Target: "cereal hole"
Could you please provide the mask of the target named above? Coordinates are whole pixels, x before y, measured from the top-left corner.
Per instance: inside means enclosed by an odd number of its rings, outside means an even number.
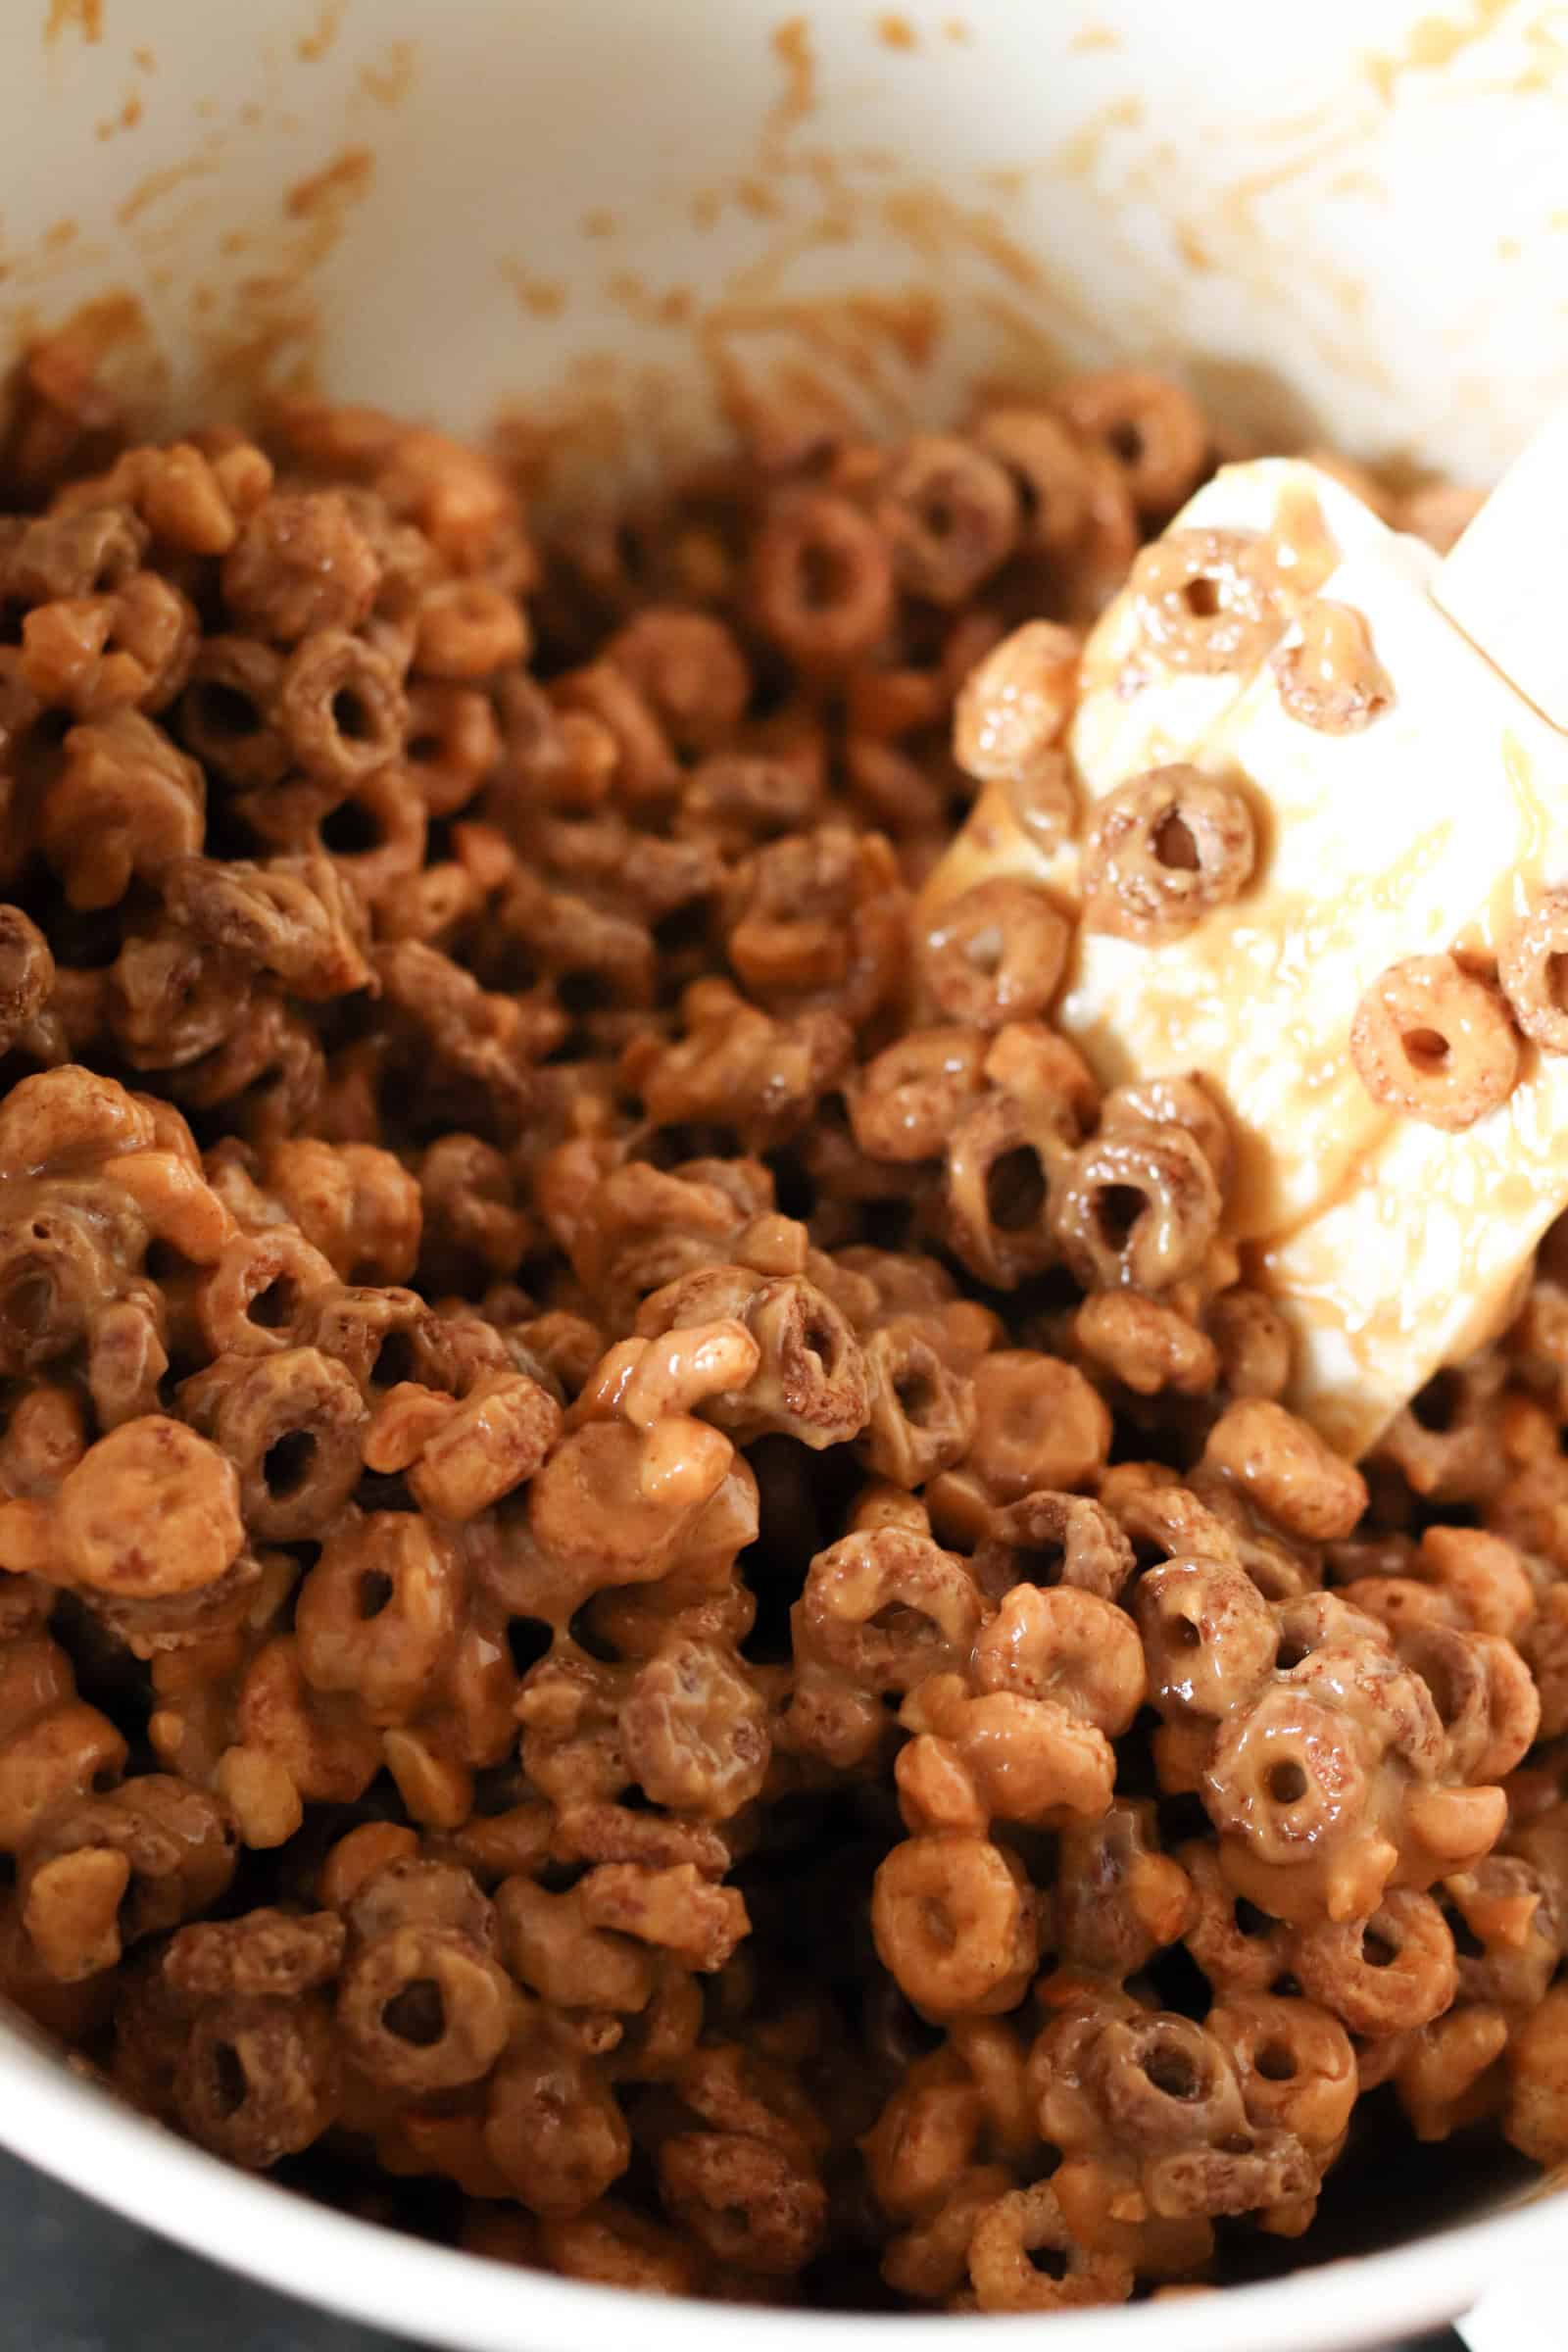
[[[1305,1795],[1308,1786],[1307,1776],[1299,1763],[1293,1760],[1277,1763],[1270,1768],[1266,1777],[1266,1787],[1272,1800],[1283,1807],[1293,1806]]]
[[[1191,2057],[1185,2050],[1162,2044],[1157,2046],[1142,2061],[1144,2074],[1155,2089],[1165,2096],[1180,2101],[1192,2101],[1199,2095],[1200,2087],[1197,2070]]]
[[[414,1979],[387,2002],[381,2013],[384,2029],[397,2038],[416,2048],[428,2048],[439,2042],[446,2031],[445,2007],[440,1987],[433,1978]]]
[[[989,924],[976,931],[964,945],[964,958],[976,972],[992,977],[1001,969],[1005,950],[1005,941],[1001,924]]]
[[[1159,863],[1170,870],[1198,871],[1200,863],[1196,842],[1190,827],[1178,809],[1171,809],[1156,825],[1152,838],[1153,853]]]
[[[1383,1969],[1393,1965],[1398,1956],[1397,1947],[1384,1936],[1370,1926],[1363,1930],[1361,1941],[1361,1956],[1364,1964],[1370,1968]]]
[[[369,1622],[381,1614],[391,1601],[394,1591],[393,1581],[383,1571],[366,1570],[359,1577],[356,1597],[357,1612],[361,1622]]]
[[[1145,455],[1144,435],[1138,425],[1132,418],[1125,418],[1112,425],[1104,437],[1111,453],[1121,464],[1130,468],[1138,466]]]
[[[1187,583],[1183,592],[1183,598],[1189,612],[1195,618],[1204,619],[1216,617],[1222,609],[1222,600],[1218,584],[1212,577],[1200,574]]]
[[[1245,1937],[1254,1938],[1270,1935],[1275,1922],[1244,1896],[1238,1896],[1233,1903],[1233,1918],[1237,1932]]]
[[[298,1286],[293,1277],[283,1274],[274,1278],[252,1298],[249,1308],[249,1320],[265,1329],[279,1330],[290,1324],[298,1311],[300,1302]]]
[[[1419,1027],[1402,1033],[1401,1048],[1413,1069],[1421,1076],[1443,1076],[1449,1054],[1448,1041],[1438,1031],[1429,1027]]]
[[[263,1459],[262,1476],[270,1494],[276,1499],[296,1494],[305,1484],[313,1469],[318,1441],[309,1430],[297,1429],[286,1433],[269,1448]]]
[[[987,1212],[993,1225],[1002,1232],[1021,1232],[1038,1221],[1047,1199],[1047,1178],[1035,1149],[1022,1144],[999,1155],[988,1171],[986,1182]]]
[[[1559,1012],[1568,1013],[1568,953],[1554,951],[1546,957],[1543,971],[1543,980],[1544,991],[1553,1008]]]
[[[382,832],[374,814],[357,800],[346,800],[326,815],[319,826],[322,847],[334,856],[353,856],[370,853],[382,845]]]
[[[527,1617],[515,1617],[509,1620],[507,1630],[508,1646],[514,1668],[520,1678],[549,1653],[554,1642],[554,1629],[540,1620]]]
[[[925,1897],[920,1904],[920,1921],[927,1941],[934,1949],[949,1954],[956,1947],[957,1934],[951,1914],[945,1902],[935,1897]]]
[[[1147,1197],[1138,1187],[1122,1184],[1112,1184],[1099,1187],[1094,1198],[1093,1214],[1097,1230],[1108,1250],[1118,1254],[1126,1249],[1136,1224],[1148,1207]]]
[[[338,689],[331,700],[330,713],[333,726],[341,737],[350,742],[362,742],[374,739],[375,729],[363,697],[352,687],[345,686]]]
[[[1047,2243],[1027,2249],[1027,2258],[1032,2271],[1054,2281],[1059,2281],[1067,2276],[1067,2259],[1064,2253]]]
[[[847,600],[852,584],[850,568],[840,551],[819,542],[808,542],[800,550],[798,577],[801,602],[808,611],[819,612],[830,610]]]
[[[1444,1913],[1458,1957],[1470,1960],[1484,1959],[1487,1955],[1486,1945],[1477,1936],[1461,1912],[1452,1907],[1446,1907]]]
[[[231,2043],[220,2040],[213,2045],[210,2061],[214,2115],[219,2121],[229,2120],[243,2107],[249,2094],[248,2078],[238,2053]]]
[[[1267,2081],[1281,2082],[1293,2080],[1298,2070],[1293,2053],[1283,2041],[1277,2039],[1266,2042],[1256,2053],[1254,2063],[1257,2074]]]
[[[894,1395],[906,1419],[918,1425],[935,1410],[938,1401],[938,1395],[935,1384],[926,1372],[908,1367],[894,1380]]]
[[[416,1357],[412,1339],[406,1329],[398,1328],[387,1333],[379,1346],[369,1376],[372,1387],[390,1389],[416,1378]]]
[[[55,1298],[53,1282],[42,1270],[28,1268],[17,1273],[0,1294],[0,1318],[18,1335],[26,1339],[38,1338],[47,1330],[53,1318]]]
[[[242,742],[259,734],[264,722],[252,698],[242,690],[221,680],[208,679],[199,681],[191,688],[192,711],[200,732],[211,741]]]

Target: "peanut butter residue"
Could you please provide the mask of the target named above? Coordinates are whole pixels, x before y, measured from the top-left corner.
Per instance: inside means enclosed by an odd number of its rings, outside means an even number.
[[[324,168],[296,184],[286,195],[284,209],[289,218],[298,220],[322,216],[338,220],[345,209],[365,196],[374,171],[374,159],[368,149],[359,147],[347,149]]]
[[[916,29],[906,17],[890,13],[879,18],[876,26],[877,36],[882,45],[892,50],[908,52],[917,49],[919,45]]]
[[[103,38],[104,17],[104,0],[50,0],[43,35],[45,48],[51,47],[66,31],[75,29],[86,44],[97,44]]]
[[[785,86],[769,117],[769,128],[778,137],[786,136],[809,117],[816,105],[816,60],[808,18],[801,14],[782,21],[770,35],[770,48],[784,71]]]
[[[303,63],[318,63],[327,56],[335,42],[346,12],[347,0],[321,0],[314,28],[295,42],[296,54]]]
[[[1369,54],[1364,61],[1364,73],[1383,101],[1391,101],[1401,78],[1409,73],[1441,69],[1489,33],[1512,6],[1512,0],[1471,0],[1468,15],[1460,22],[1435,16],[1419,20],[1412,27],[1402,50],[1394,54]]]
[[[517,257],[504,257],[498,265],[501,274],[514,294],[521,309],[528,315],[538,318],[553,318],[561,315],[566,307],[569,291],[562,279],[537,275]]]
[[[359,78],[361,86],[371,99],[390,110],[399,105],[410,89],[414,80],[416,60],[416,44],[405,38],[390,43],[381,64],[368,64],[361,69]]]

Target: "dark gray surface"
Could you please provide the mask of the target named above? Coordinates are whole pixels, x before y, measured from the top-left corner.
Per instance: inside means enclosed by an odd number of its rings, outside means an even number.
[[[7,2352],[410,2352],[406,2340],[326,2316],[236,2278],[84,2201],[18,2161],[0,2153],[0,2343]],[[1397,2352],[1462,2352],[1458,2337],[1448,2331],[1397,2348]]]

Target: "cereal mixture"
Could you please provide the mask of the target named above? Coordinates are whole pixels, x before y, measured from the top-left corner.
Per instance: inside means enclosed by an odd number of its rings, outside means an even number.
[[[1543,2164],[1568,2159],[1568,1241],[1553,1236],[1507,1341],[1435,1383],[1359,1471],[1284,1409],[1289,1339],[1226,1240],[1227,1117],[1200,1083],[1161,1072],[1104,1094],[1049,1018],[1072,950],[1073,911],[1018,881],[984,882],[921,928],[917,890],[982,783],[1045,829],[1075,821],[1063,752],[1082,631],[1215,456],[1202,416],[1166,383],[1105,375],[895,449],[772,443],[642,512],[592,519],[537,550],[495,463],[372,412],[294,405],[256,443],[227,428],[132,448],[68,338],[25,365],[0,454],[0,1987],[126,2096],[223,2157],[502,2259],[667,2293],[1011,2311],[1115,2300],[1215,2277],[1245,2243],[1309,2231],[1324,2176],[1373,2115],[1426,2140],[1480,2126]],[[1093,844],[1095,885],[1148,949],[1244,884],[1253,854],[1236,809],[1184,770],[1135,779]],[[1382,691],[1370,652],[1330,617],[1288,686],[1311,722],[1362,724]],[[1560,1042],[1561,904],[1520,945],[1512,998],[1530,1033]],[[1353,1044],[1369,1085],[1406,1094],[1375,1001]],[[1180,550],[1145,566],[1152,611],[1192,613]],[[1152,897],[1139,880],[1173,811],[1192,855]],[[1440,1027],[1464,974],[1405,967]],[[1442,535],[1464,508],[1428,491],[1400,518]],[[1245,563],[1223,631],[1250,628]]]

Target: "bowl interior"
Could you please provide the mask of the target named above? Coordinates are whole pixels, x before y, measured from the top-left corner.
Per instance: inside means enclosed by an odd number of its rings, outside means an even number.
[[[1093,11],[1007,0],[781,15],[770,0],[254,0],[240,13],[174,0],[22,0],[0,13],[0,147],[7,156],[0,253],[0,355],[65,318],[79,318],[150,422],[241,411],[262,386],[305,385],[479,431],[501,424],[549,496],[589,498],[689,453],[735,416],[849,415],[884,432],[951,414],[975,384],[1028,390],[1067,365],[1118,356],[1181,368],[1226,426],[1291,447],[1317,440],[1488,478],[1568,386],[1568,310],[1557,290],[1568,192],[1554,47],[1520,13],[1481,7],[1448,28],[1406,0],[1316,0],[1312,39],[1282,41],[1274,13],[1235,0],[1173,16],[1165,0],[1102,0]],[[1310,2261],[1391,2242],[1516,2196],[1520,2168],[1402,2145],[1396,2165],[1376,2136],[1335,2180]],[[3,2127],[15,2146],[72,2169],[24,2113]],[[0,2064],[21,2064],[21,2042],[0,2027]]]

